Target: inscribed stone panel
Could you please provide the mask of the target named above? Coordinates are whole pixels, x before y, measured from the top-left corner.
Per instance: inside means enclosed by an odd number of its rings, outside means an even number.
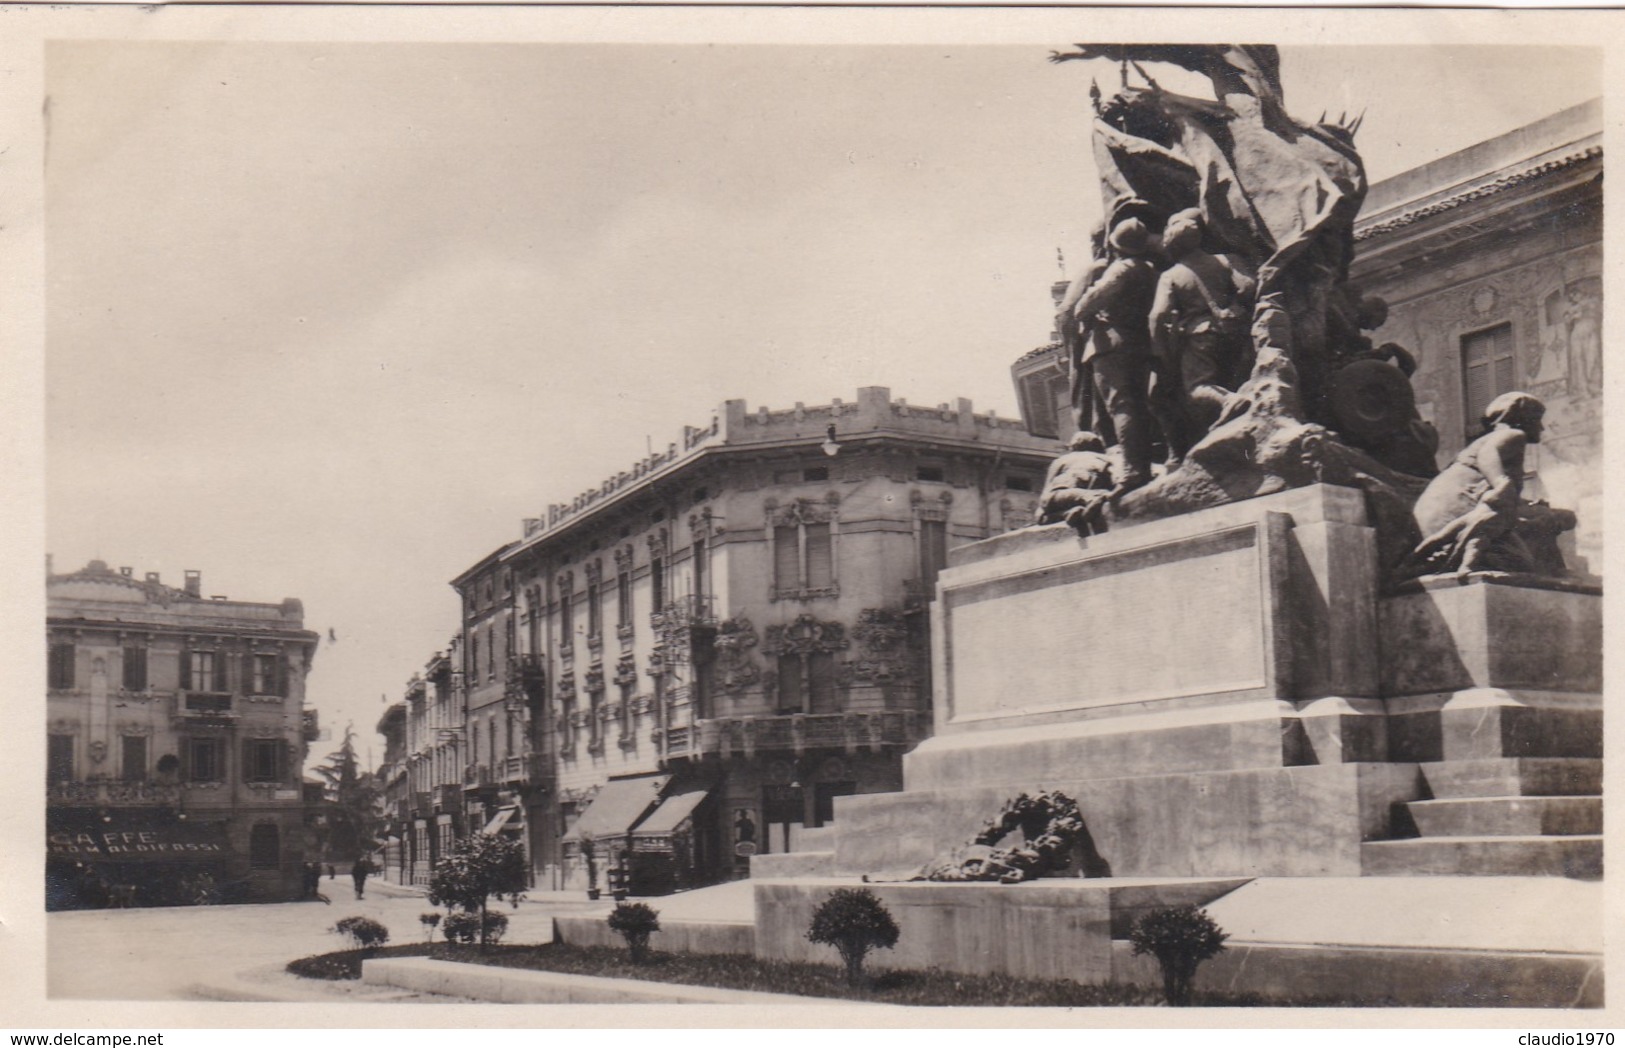
[[[1066,566],[953,590],[947,596],[951,720],[957,722],[1261,688],[1268,683],[1265,629],[1267,603],[1257,530],[1250,527],[1200,539],[1089,558]]]

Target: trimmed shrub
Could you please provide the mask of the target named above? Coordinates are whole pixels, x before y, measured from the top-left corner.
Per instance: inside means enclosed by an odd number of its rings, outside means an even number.
[[[1224,942],[1228,937],[1204,910],[1190,905],[1149,911],[1134,924],[1130,937],[1135,955],[1151,953],[1158,962],[1163,979],[1165,1000],[1169,1006],[1188,1006],[1191,1002],[1191,985],[1197,966],[1224,951]]]
[[[420,923],[426,928],[427,941],[433,942],[434,929],[438,926],[442,918],[441,914],[434,911],[421,914],[419,918]]]
[[[838,889],[815,910],[806,938],[811,942],[835,946],[845,964],[848,983],[857,986],[862,980],[862,964],[872,948],[893,948],[899,937],[899,929],[883,903],[868,889]]]
[[[483,916],[477,912],[457,911],[446,915],[442,924],[443,937],[449,942],[468,944],[478,943],[493,944],[500,942],[508,926],[508,917],[500,912],[487,911]]]
[[[620,934],[627,943],[632,963],[643,963],[647,957],[650,934],[659,930],[658,912],[644,903],[628,903],[622,902],[608,915],[607,922],[610,929]]]
[[[386,927],[377,921],[367,917],[351,916],[339,920],[334,926],[332,930],[349,938],[360,949],[372,949],[386,944],[389,939],[389,933]]]

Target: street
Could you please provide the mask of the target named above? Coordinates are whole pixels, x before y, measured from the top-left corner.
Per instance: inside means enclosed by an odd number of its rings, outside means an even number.
[[[418,915],[435,909],[420,893],[376,881],[368,884],[365,898],[357,901],[348,878],[321,881],[321,889],[332,905],[312,901],[277,904],[68,911],[47,914],[48,996],[55,999],[138,1000],[332,1000],[448,1002],[449,998],[368,987],[353,981],[330,982],[300,978],[284,971],[285,964],[300,957],[351,948],[349,940],[329,930],[342,917],[358,915],[381,921],[389,931],[391,945],[423,941],[425,932]],[[506,903],[492,905],[511,918],[505,942],[542,943],[550,940],[552,916],[606,909],[609,904],[589,902],[578,894],[540,893],[515,909]]]

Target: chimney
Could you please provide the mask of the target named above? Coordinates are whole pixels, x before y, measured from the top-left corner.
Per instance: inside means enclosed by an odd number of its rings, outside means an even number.
[[[194,569],[185,569],[184,574],[184,590],[188,596],[201,597],[201,572]]]
[[[133,578],[133,568],[128,566],[120,566],[119,571],[120,575],[127,578]]]
[[[154,584],[161,584],[160,572],[149,571],[145,573],[145,581]]]

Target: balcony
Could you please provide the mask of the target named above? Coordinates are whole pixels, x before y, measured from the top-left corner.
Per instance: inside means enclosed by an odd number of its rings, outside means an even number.
[[[432,792],[432,801],[433,809],[440,813],[447,813],[460,812],[463,806],[462,792],[458,786],[442,784],[435,787]],[[426,807],[424,814],[430,813]]]
[[[509,656],[506,677],[506,694],[512,698],[522,698],[527,701],[537,701],[545,696],[545,669],[542,656],[538,654],[521,654]]]
[[[516,783],[524,784],[528,777],[528,772],[526,758],[522,756],[512,756],[495,763],[493,767],[494,777],[503,784]]]
[[[303,709],[301,713],[301,722],[302,734],[304,741],[309,742],[318,741],[320,737],[319,718],[319,711],[315,709]]]
[[[697,737],[688,753],[695,756],[741,754],[748,757],[762,751],[790,751],[799,756],[808,750],[841,750],[851,755],[865,749],[877,753],[889,749],[908,749],[923,739],[926,722],[923,714],[910,710],[869,711],[832,714],[769,716],[705,720],[696,725]],[[667,734],[667,755],[676,756],[674,731]]]
[[[56,805],[126,807],[179,807],[182,796],[182,787],[177,784],[164,785],[146,782],[120,781],[64,781],[48,785],[48,803]]]
[[[234,718],[233,694],[228,692],[198,691],[186,691],[180,693],[177,699],[176,715],[185,718]]]
[[[464,789],[474,789],[493,786],[495,783],[490,766],[483,764],[476,764],[465,767],[463,782]]]

